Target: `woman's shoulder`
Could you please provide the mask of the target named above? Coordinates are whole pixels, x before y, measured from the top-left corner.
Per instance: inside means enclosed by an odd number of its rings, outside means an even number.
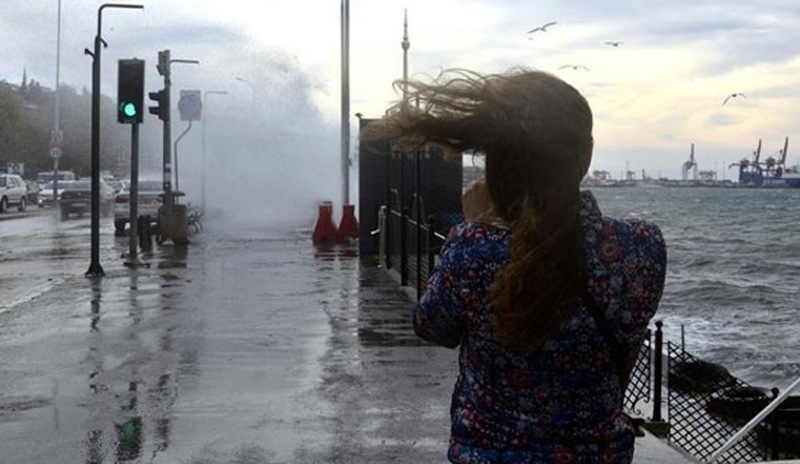
[[[450,250],[456,256],[481,261],[485,260],[496,261],[502,261],[508,258],[508,238],[510,232],[506,229],[489,224],[474,222],[465,222],[455,226],[451,229],[445,244],[445,248]]]
[[[469,243],[477,243],[486,241],[495,242],[504,242],[507,238],[509,234],[509,230],[501,225],[489,224],[478,222],[464,222],[453,227],[450,232],[447,240],[460,240]]]
[[[655,223],[647,220],[636,218],[632,218],[620,219],[603,216],[600,221],[600,226],[599,231],[601,235],[606,235],[610,233],[648,240],[652,240],[660,242],[664,242],[663,234],[659,226]]]

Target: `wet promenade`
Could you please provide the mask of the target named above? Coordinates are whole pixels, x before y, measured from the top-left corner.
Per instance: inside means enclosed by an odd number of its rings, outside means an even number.
[[[414,336],[410,322],[411,303],[393,279],[381,269],[362,266],[353,248],[313,249],[308,231],[215,231],[211,225],[187,247],[164,246],[141,256],[143,266],[130,270],[119,256],[127,249],[127,239],[103,236],[102,256],[106,277],[97,281],[85,278],[87,250],[68,234],[51,238],[61,248],[59,276],[35,295],[0,312],[0,463],[102,463],[125,462],[162,463],[445,463],[449,401],[456,368],[456,351],[426,345]],[[637,462],[682,462],[680,456],[651,436],[637,441]]]

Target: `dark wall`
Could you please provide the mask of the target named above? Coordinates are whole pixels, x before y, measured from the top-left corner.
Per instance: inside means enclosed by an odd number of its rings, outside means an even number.
[[[401,210],[412,218],[416,220],[415,199],[417,191],[422,199],[423,210],[422,221],[426,222],[427,217],[432,216],[436,222],[436,230],[444,234],[454,225],[462,220],[461,199],[463,176],[461,160],[446,162],[439,152],[393,153],[388,141],[361,141],[359,145],[359,218],[360,226],[359,249],[361,258],[378,255],[378,236],[370,233],[378,227],[378,212],[381,205],[389,205],[396,210]],[[363,118],[359,120],[361,130],[376,119]]]
[[[387,161],[390,157],[388,142],[384,140],[374,141],[363,141],[359,142],[359,208],[358,215],[360,227],[359,234],[359,250],[361,258],[378,254],[378,235],[371,235],[371,231],[378,228],[378,212],[381,205],[385,204],[388,186],[387,179]],[[360,131],[375,119],[360,118]]]

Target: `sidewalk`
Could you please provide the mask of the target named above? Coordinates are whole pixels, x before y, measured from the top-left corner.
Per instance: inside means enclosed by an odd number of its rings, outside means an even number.
[[[363,266],[352,249],[315,250],[307,233],[215,232],[212,224],[187,247],[156,247],[152,256],[142,256],[148,265],[134,270],[125,266],[119,256],[127,250],[128,240],[104,233],[101,250],[106,276],[100,280],[84,278],[88,248],[85,224],[73,221],[49,235],[39,230],[38,247],[19,257],[19,279],[41,278],[49,286],[31,298],[23,298],[0,314],[0,463],[129,462],[212,464],[239,462],[287,464],[345,463],[350,464],[396,464],[445,463],[449,428],[449,405],[457,367],[457,352],[422,342],[411,330],[412,301],[385,270]],[[650,434],[637,440],[634,463],[693,463]],[[43,216],[39,227],[48,232],[53,225]]]

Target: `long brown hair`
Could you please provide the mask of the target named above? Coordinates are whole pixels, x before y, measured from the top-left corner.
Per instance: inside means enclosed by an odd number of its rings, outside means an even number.
[[[496,215],[511,227],[511,259],[491,286],[488,298],[500,340],[507,349],[535,351],[568,320],[578,301],[580,286],[585,284],[582,260],[582,236],[579,218],[579,184],[588,167],[592,149],[592,113],[584,97],[572,86],[548,73],[516,68],[504,74],[483,75],[467,70],[447,70],[431,83],[400,81],[394,85],[407,95],[387,116],[380,128],[381,136],[395,138],[406,144],[436,144],[458,158],[464,152],[483,153],[486,158],[486,180]]]

